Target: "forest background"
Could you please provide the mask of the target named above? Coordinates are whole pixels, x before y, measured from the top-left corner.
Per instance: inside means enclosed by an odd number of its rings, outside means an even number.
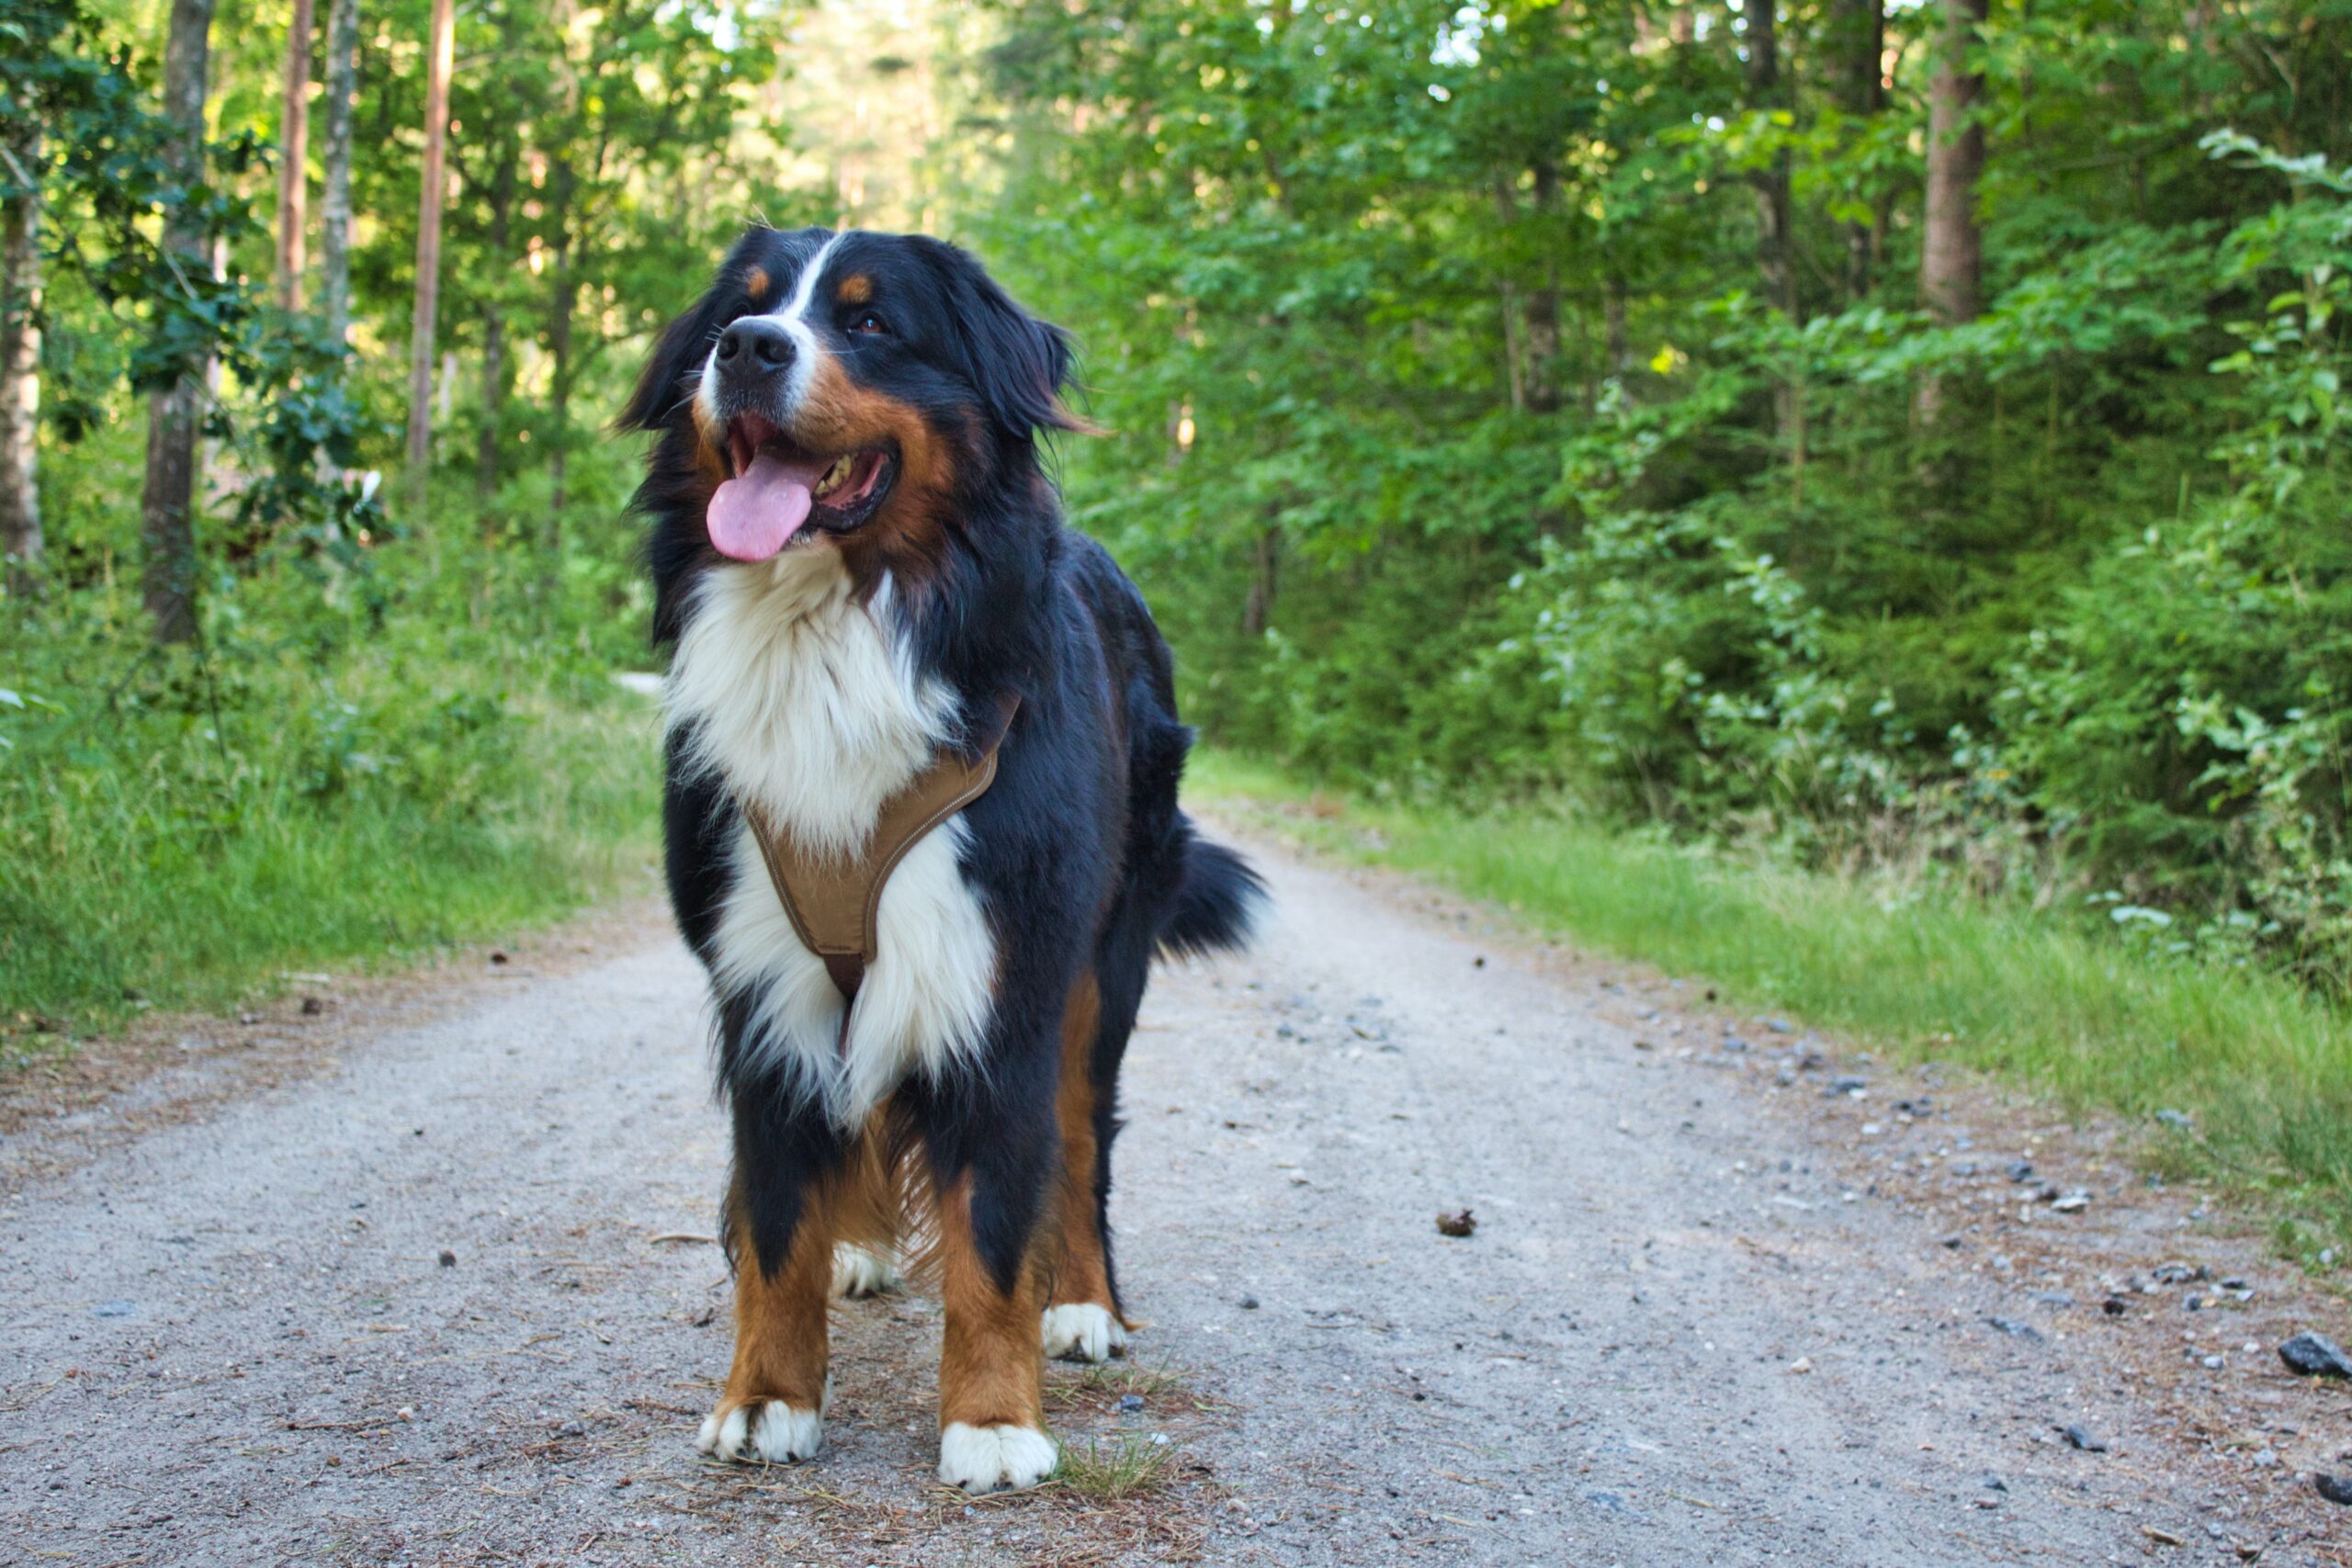
[[[2196,1076],[2268,1181],[2351,1191],[2352,591],[2345,381],[2352,268],[2352,0],[1572,0],[1548,5],[831,0],[808,7],[649,0],[0,0],[0,1034],[22,1053],[152,1003],[222,1005],[288,966],[411,952],[558,912],[634,875],[654,821],[650,718],[613,674],[652,666],[628,501],[639,450],[607,430],[645,344],[747,220],[921,228],[958,239],[1080,343],[1096,436],[1058,452],[1070,512],[1138,577],[1178,649],[1187,713],[1218,746],[1395,811],[1472,827],[1493,852],[1564,824],[1595,854],[1776,886],[1750,991],[1801,990],[1808,910],[1979,910],[2000,943],[2088,943],[2103,980],[2048,984],[2090,1017],[2137,986],[2188,987],[2120,1070],[2086,1021],[2052,1046],[2139,1111]],[[1885,1032],[1964,1048],[1968,1027],[1916,1007]],[[2262,1041],[2214,998],[2265,998]],[[1912,978],[1951,965],[1926,949],[1886,961]]]

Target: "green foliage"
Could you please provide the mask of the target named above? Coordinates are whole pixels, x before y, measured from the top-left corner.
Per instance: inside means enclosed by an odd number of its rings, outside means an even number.
[[[1367,10],[1146,0],[1080,9],[1013,0],[992,68],[1014,134],[1002,197],[969,219],[999,265],[1078,332],[1110,439],[1069,453],[1073,510],[1134,568],[1178,642],[1188,702],[1219,739],[1362,787],[1477,802],[1567,793],[1605,816],[1696,836],[1770,840],[1806,863],[1897,863],[2124,922],[2187,953],[2281,963],[2337,989],[2352,976],[2345,770],[2344,295],[2352,274],[2352,5],[1996,6],[1971,57],[1984,62],[1984,312],[1940,326],[1914,306],[1932,7],[1888,11],[1883,102],[1856,97],[1851,44],[1831,8],[1776,7],[1781,83],[1765,97],[1747,77],[1747,12],[1623,0]],[[1792,174],[1793,299],[1767,288],[1757,182],[1785,160]]]
[[[0,1034],[29,1015],[104,1023],[132,996],[164,1005],[229,1004],[284,968],[378,959],[553,916],[617,885],[649,859],[656,818],[654,720],[647,704],[615,689],[601,594],[569,595],[542,639],[519,639],[514,624],[539,618],[537,564],[477,556],[438,571],[414,548],[331,554],[283,547],[260,570],[217,576],[198,649],[153,649],[136,598],[105,585],[45,598],[40,610],[0,633]]]

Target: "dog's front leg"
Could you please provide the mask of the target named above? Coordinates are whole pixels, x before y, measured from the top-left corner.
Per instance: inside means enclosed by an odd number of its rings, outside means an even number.
[[[942,1107],[951,1124],[929,1130],[936,1245],[945,1322],[940,1372],[940,1478],[975,1494],[1034,1485],[1053,1472],[1059,1455],[1045,1427],[1041,1394],[1042,1358],[1038,1326],[1046,1292],[1046,1228],[1041,1222],[1057,1156],[1050,1068],[1033,1085],[1023,1085],[1017,1071],[972,1098],[989,1102]]]
[[[798,1103],[780,1086],[734,1089],[735,1163],[723,1213],[729,1253],[736,1272],[734,1357],[722,1396],[702,1427],[696,1447],[726,1461],[786,1462],[810,1458],[820,1446],[828,1391],[828,1300],[833,1272],[835,1214],[846,1165],[844,1142],[813,1108]]]

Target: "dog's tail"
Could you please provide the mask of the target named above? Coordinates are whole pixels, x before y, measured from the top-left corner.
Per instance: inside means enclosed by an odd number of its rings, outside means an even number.
[[[1158,940],[1160,952],[1166,956],[1193,956],[1241,949],[1249,943],[1270,901],[1264,881],[1236,851],[1199,837],[1190,818],[1179,812],[1176,819],[1181,881],[1161,924]]]

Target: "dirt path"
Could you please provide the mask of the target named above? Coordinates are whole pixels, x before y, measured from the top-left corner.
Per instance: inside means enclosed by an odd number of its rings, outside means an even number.
[[[706,1079],[695,967],[661,929],[606,961],[513,987],[345,1053],[341,1066],[142,1134],[64,1173],[40,1173],[37,1134],[9,1138],[0,1173],[17,1172],[0,1220],[0,1560],[164,1564],[545,1562],[1921,1563],[2346,1561],[2344,1510],[2296,1501],[2295,1465],[2352,1445],[2352,1395],[2299,1385],[2184,1314],[2193,1376],[2284,1461],[2182,1429],[2184,1385],[2131,1371],[2101,1333],[2097,1258],[2074,1265],[2073,1306],[1977,1226],[1946,1236],[1980,1179],[1951,1112],[1878,1102],[1869,1134],[1824,1122],[1815,1069],[1765,1029],[1731,1050],[1721,1021],[1679,1011],[1387,883],[1311,868],[1263,846],[1281,924],[1250,958],[1159,979],[1131,1062],[1116,1222],[1132,1309],[1152,1323],[1113,1377],[1055,1372],[1057,1427],[1098,1460],[1161,1464],[1154,1492],[1119,1500],[1091,1483],[973,1505],[931,1485],[933,1306],[912,1298],[844,1307],[826,1452],[810,1466],[748,1472],[698,1463],[688,1441],[727,1358],[726,1284],[708,1234],[726,1148]],[[2180,1356],[2150,1294],[2141,1355]],[[2144,1207],[2105,1235],[2127,1253],[2158,1220]],[[1469,1206],[1471,1238],[1440,1236],[1434,1215]],[[2109,1451],[2079,1451],[2058,1432],[2085,1427]],[[1903,1188],[1931,1166],[1953,1194]]]

